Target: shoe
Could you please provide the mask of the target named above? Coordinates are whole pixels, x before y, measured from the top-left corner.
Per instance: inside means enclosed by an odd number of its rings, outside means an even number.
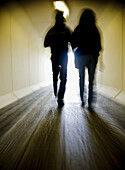
[[[83,106],[84,108],[85,104],[83,100],[81,106]]]
[[[55,95],[55,98],[57,98],[57,94],[53,94]]]
[[[89,106],[88,108],[89,112],[94,113],[94,112],[93,108]]]
[[[64,104],[63,100],[58,100],[58,106],[60,107],[64,106]]]
[[[55,99],[57,96],[57,92],[54,91]]]
[[[54,94],[56,98],[57,96],[57,84],[54,84]]]

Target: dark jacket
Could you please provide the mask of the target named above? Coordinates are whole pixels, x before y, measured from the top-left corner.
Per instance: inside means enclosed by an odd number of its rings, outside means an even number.
[[[81,25],[79,24],[75,29],[72,35],[72,47],[73,49],[78,48],[77,51],[80,55],[85,55],[90,54],[94,55],[99,56],[99,52],[101,51],[101,43],[100,34],[95,24],[89,25],[85,24]]]
[[[64,55],[65,56],[67,57],[68,49],[68,42],[71,42],[71,32],[69,28],[64,24],[55,24],[48,32],[45,37],[44,43],[44,47],[50,47],[51,49],[52,57],[51,55],[51,60],[57,60],[60,56],[62,59],[63,61],[63,57],[65,59]]]

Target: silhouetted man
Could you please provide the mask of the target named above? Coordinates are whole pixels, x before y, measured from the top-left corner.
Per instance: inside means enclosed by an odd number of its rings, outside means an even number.
[[[101,50],[101,40],[99,31],[96,25],[95,13],[90,9],[84,9],[80,18],[79,24],[78,25],[75,29],[72,35],[72,47],[74,51],[76,63],[76,66],[79,70],[79,77],[80,95],[83,106],[85,101],[83,97],[84,89],[85,70],[85,68],[86,66],[88,70],[89,80],[89,87],[88,104],[88,108],[91,113],[93,110],[92,106],[93,96],[93,84],[95,71],[98,59],[99,53]]]
[[[70,42],[71,37],[71,33],[69,29],[65,24],[65,18],[63,17],[63,13],[62,11],[58,11],[56,15],[55,24],[48,32],[45,37],[44,46],[46,47],[50,47],[51,49],[51,58],[52,64],[53,78],[53,82],[54,92],[55,96],[58,96],[58,104],[59,106],[63,106],[64,104],[64,95],[66,87],[67,75],[67,71],[68,53],[68,42]],[[58,90],[57,83],[58,85],[58,76],[60,77],[60,81],[59,92]]]

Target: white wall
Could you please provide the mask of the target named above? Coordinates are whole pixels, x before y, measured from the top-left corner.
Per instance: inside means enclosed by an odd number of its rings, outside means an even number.
[[[48,58],[42,52],[42,46],[38,40],[38,36],[28,17],[22,7],[18,6],[14,7],[9,8],[2,8],[0,11],[0,107],[2,107],[30,93],[39,88],[43,85],[45,85],[48,80],[47,76],[45,76],[45,73],[47,69],[44,65],[48,62]]]
[[[20,27],[20,26],[16,20],[11,16],[11,39],[12,57],[12,68],[13,86],[13,90],[15,91],[25,87],[29,86],[29,54],[28,41],[28,37],[22,27]],[[31,55],[30,58],[32,58]]]
[[[10,16],[8,12],[6,11],[0,11],[0,95],[3,95],[12,91],[12,66],[11,68],[12,64],[11,52],[10,35]]]
[[[111,4],[108,6],[107,7],[105,15],[110,17],[110,21],[108,17],[107,19],[109,20],[103,32],[104,34],[104,60],[105,68],[103,74],[103,84],[105,85],[114,87],[120,89],[122,88],[122,50],[122,9],[123,8],[114,6],[114,10],[112,13],[112,6]]]
[[[123,76],[122,74],[123,80],[123,88],[125,91],[125,6],[124,4],[123,11],[123,16],[122,20],[123,28],[122,32],[123,36],[122,34],[123,41],[122,39],[123,43],[122,46],[123,60]]]

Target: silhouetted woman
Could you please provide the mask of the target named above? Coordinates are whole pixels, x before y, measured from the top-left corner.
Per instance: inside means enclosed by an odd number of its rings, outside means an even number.
[[[84,9],[81,15],[80,20],[78,25],[75,29],[72,35],[72,46],[75,56],[76,66],[79,70],[79,76],[80,94],[81,99],[83,106],[85,101],[83,97],[84,89],[85,70],[85,68],[86,66],[88,70],[89,80],[89,85],[88,104],[88,108],[91,113],[93,110],[92,106],[93,96],[93,84],[95,71],[98,59],[99,53],[101,50],[101,43],[100,34],[96,25],[96,21],[95,14],[91,9]]]

